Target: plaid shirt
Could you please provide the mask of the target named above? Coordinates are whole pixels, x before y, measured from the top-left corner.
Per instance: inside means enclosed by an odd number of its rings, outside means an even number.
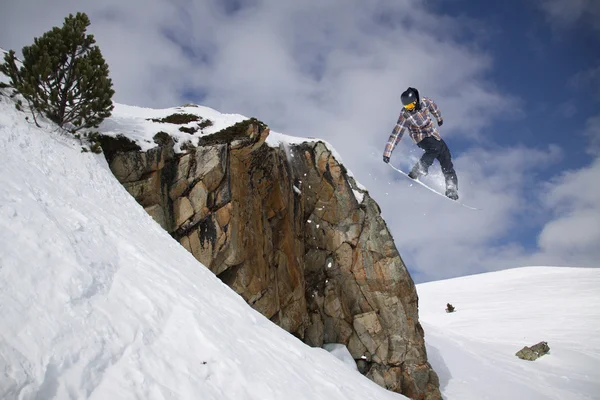
[[[420,101],[421,109],[413,112],[408,111],[403,108],[401,112],[396,125],[386,144],[383,155],[386,157],[391,157],[393,150],[400,141],[404,133],[407,128],[410,136],[415,143],[418,143],[426,137],[432,136],[441,141],[441,137],[429,114],[430,112],[436,119],[438,124],[443,121],[439,108],[434,101],[424,96]]]

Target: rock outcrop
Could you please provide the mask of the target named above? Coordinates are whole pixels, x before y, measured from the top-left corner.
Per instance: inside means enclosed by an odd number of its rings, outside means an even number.
[[[323,142],[316,141],[276,148],[264,144],[270,130],[258,121],[249,120],[202,139],[198,146],[180,154],[174,153],[172,141],[162,140],[159,146],[146,152],[132,151],[106,153],[112,172],[153,218],[199,260],[257,310],[283,328],[312,346],[334,343],[346,344],[361,372],[382,386],[415,399],[440,399],[438,378],[427,361],[423,331],[418,321],[418,299],[414,284],[396,248],[376,202],[360,188]]]
[[[531,361],[533,361],[543,356],[548,353],[550,349],[547,343],[543,341],[539,343],[530,347],[526,346],[516,353],[515,355],[521,359]]]

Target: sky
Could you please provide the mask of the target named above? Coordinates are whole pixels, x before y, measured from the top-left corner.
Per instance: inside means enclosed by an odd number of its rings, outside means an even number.
[[[261,315],[185,250],[141,208],[112,174],[102,154],[82,153],[80,142],[43,118],[39,129],[14,107],[14,99],[0,95],[0,210],[0,399],[167,399],[240,400],[300,400],[407,399],[401,395],[386,391],[360,374],[346,346],[331,343],[324,349],[309,347]],[[529,267],[419,284],[419,319],[424,329],[428,359],[438,376],[444,400],[575,400],[596,398],[600,388],[600,336],[596,333],[600,318],[600,269],[559,267]],[[551,351],[534,362],[519,360],[515,352],[545,340]],[[143,110],[119,106],[122,116],[141,117]],[[231,123],[230,116],[213,113],[217,123]],[[455,306],[455,313],[445,313],[447,302]],[[156,110],[144,110],[155,116]]]
[[[117,102],[148,107],[171,107],[192,101],[225,112],[257,117],[276,131],[295,136],[323,138],[334,146],[346,165],[380,205],[401,254],[415,281],[420,282],[527,265],[600,266],[600,120],[600,4],[593,0],[543,0],[509,1],[491,5],[474,1],[310,0],[301,2],[266,0],[188,1],[144,0],[121,1],[57,0],[44,5],[31,0],[16,1],[0,0],[0,47],[17,50],[62,21],[69,12],[85,11],[93,22],[90,27],[110,68]],[[399,113],[401,92],[411,85],[438,103],[446,124],[439,130],[451,149],[458,176],[461,200],[483,211],[465,210],[412,184],[381,161],[383,149]],[[406,136],[395,151],[391,163],[407,171],[421,154]],[[435,163],[428,178],[431,185],[440,187],[439,165]]]

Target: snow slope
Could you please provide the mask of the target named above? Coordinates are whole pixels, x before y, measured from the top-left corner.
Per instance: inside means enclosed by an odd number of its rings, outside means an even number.
[[[57,132],[49,123],[41,130],[25,120],[25,114],[17,112],[8,97],[0,96],[0,279],[0,399],[144,399],[262,400],[297,399],[400,399],[405,397],[384,390],[324,350],[310,348],[254,311],[235,293],[222,283],[156,224],[112,176],[102,155],[82,153],[78,141]]]
[[[545,399],[567,400],[600,399],[600,274],[600,269],[588,269],[546,267],[528,267],[416,285],[420,300],[420,320],[425,331],[428,356],[432,365],[440,377],[442,394],[448,399],[540,400]],[[514,354],[525,346],[531,346],[545,340],[550,348],[550,353],[533,362],[520,360]],[[451,303],[457,311],[449,314],[445,312],[446,303]]]

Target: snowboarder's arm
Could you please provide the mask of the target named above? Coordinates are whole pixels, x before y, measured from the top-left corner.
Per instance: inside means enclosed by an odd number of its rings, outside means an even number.
[[[405,128],[404,125],[406,120],[402,114],[401,114],[398,119],[397,123],[392,132],[387,142],[385,147],[383,156],[389,158],[390,158],[394,149],[401,139],[404,133]]]
[[[430,112],[436,119],[438,123],[439,126],[443,123],[443,119],[439,108],[435,102],[429,98],[425,98],[423,99],[427,107]]]

